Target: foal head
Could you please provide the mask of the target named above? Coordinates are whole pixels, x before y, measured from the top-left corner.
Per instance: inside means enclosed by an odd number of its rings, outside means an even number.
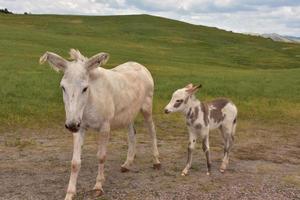
[[[166,107],[165,108],[165,113],[167,114],[173,112],[180,112],[184,111],[185,108],[190,97],[198,91],[198,89],[202,87],[202,85],[194,86],[191,83],[186,86],[186,87],[179,89],[174,92],[170,101]]]
[[[58,71],[62,71],[64,74],[60,84],[63,94],[63,99],[65,107],[66,116],[65,127],[71,131],[76,132],[80,129],[83,113],[89,94],[89,72],[93,69],[102,65],[105,64],[109,57],[108,53],[100,53],[88,59],[81,54],[78,50],[71,49],[70,54],[72,60],[68,61],[56,54],[51,52],[46,52],[40,59],[41,64],[47,61],[54,70]]]

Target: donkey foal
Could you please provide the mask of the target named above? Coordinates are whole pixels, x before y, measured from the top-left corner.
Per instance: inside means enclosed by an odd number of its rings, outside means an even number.
[[[165,113],[167,114],[173,112],[182,112],[185,116],[189,134],[188,154],[187,163],[181,175],[183,176],[187,175],[192,163],[192,151],[194,150],[196,141],[199,134],[202,138],[202,148],[205,154],[207,163],[207,175],[209,175],[211,170],[211,165],[209,143],[209,130],[212,130],[218,128],[220,129],[223,137],[224,143],[224,157],[222,163],[219,170],[223,173],[227,167],[229,162],[229,153],[231,148],[233,144],[236,125],[237,113],[237,109],[235,105],[230,101],[226,99],[222,98],[216,99],[212,101],[205,103],[200,102],[194,95],[202,85],[194,86],[191,83],[184,88],[176,90],[173,94],[170,102],[165,108]]]

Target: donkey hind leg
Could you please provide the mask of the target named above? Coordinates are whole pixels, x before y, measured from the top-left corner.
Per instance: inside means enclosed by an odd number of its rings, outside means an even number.
[[[229,124],[231,125],[222,125],[222,127],[220,129],[223,137],[224,145],[224,155],[221,166],[220,167],[220,172],[224,173],[229,163],[229,154],[233,144],[234,137],[235,125]]]
[[[148,97],[145,102],[142,106],[141,112],[142,112],[145,122],[146,125],[148,129],[149,133],[151,137],[152,142],[153,160],[153,168],[156,169],[160,169],[161,167],[161,165],[159,159],[159,154],[157,146],[157,140],[155,127],[152,116],[152,97]]]
[[[136,131],[133,123],[130,123],[128,129],[128,149],[127,158],[125,162],[121,167],[121,172],[125,172],[129,171],[129,168],[133,161],[136,153]]]

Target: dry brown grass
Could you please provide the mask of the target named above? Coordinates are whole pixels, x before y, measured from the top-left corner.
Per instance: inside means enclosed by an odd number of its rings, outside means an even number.
[[[158,141],[162,165],[162,171],[156,171],[152,170],[151,147],[150,137],[140,121],[136,124],[137,134],[137,156],[130,172],[125,174],[120,173],[120,166],[126,157],[127,147],[127,141],[126,130],[118,130],[113,132],[109,146],[105,172],[107,179],[104,185],[105,195],[98,199],[194,199],[247,198],[251,196],[254,200],[261,196],[265,199],[294,199],[300,196],[299,182],[299,143],[298,126],[258,124],[240,120],[237,131],[235,144],[232,152],[228,171],[224,174],[219,173],[218,169],[223,155],[221,134],[217,131],[213,131],[210,138],[212,157],[212,176],[206,176],[205,158],[199,141],[193,155],[193,164],[188,176],[184,177],[179,176],[186,162],[187,144],[187,133],[181,118],[174,123],[166,117],[164,121],[157,121]],[[6,162],[0,162],[0,177],[4,184],[0,191],[5,199],[18,199],[22,198],[41,199],[63,199],[68,180],[72,150],[72,135],[61,128],[56,129],[34,130],[24,129],[0,133],[0,157]],[[96,157],[98,133],[90,132],[86,136],[85,144],[83,148],[82,165],[79,177],[77,199],[92,199],[92,189],[96,176],[97,162]],[[18,192],[14,192],[15,185],[20,185]],[[23,177],[19,179],[14,179],[17,176]]]

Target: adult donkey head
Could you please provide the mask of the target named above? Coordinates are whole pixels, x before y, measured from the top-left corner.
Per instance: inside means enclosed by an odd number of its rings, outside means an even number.
[[[63,99],[65,107],[66,116],[65,127],[71,131],[76,133],[79,129],[82,121],[83,112],[88,99],[89,93],[89,72],[94,69],[106,63],[110,56],[106,53],[100,53],[95,55],[89,59],[85,57],[77,50],[72,49],[70,50],[71,62],[54,53],[50,52],[46,52],[40,59],[40,63],[42,64],[47,61],[52,68],[57,71],[62,71],[64,74],[60,84],[63,94]]]

